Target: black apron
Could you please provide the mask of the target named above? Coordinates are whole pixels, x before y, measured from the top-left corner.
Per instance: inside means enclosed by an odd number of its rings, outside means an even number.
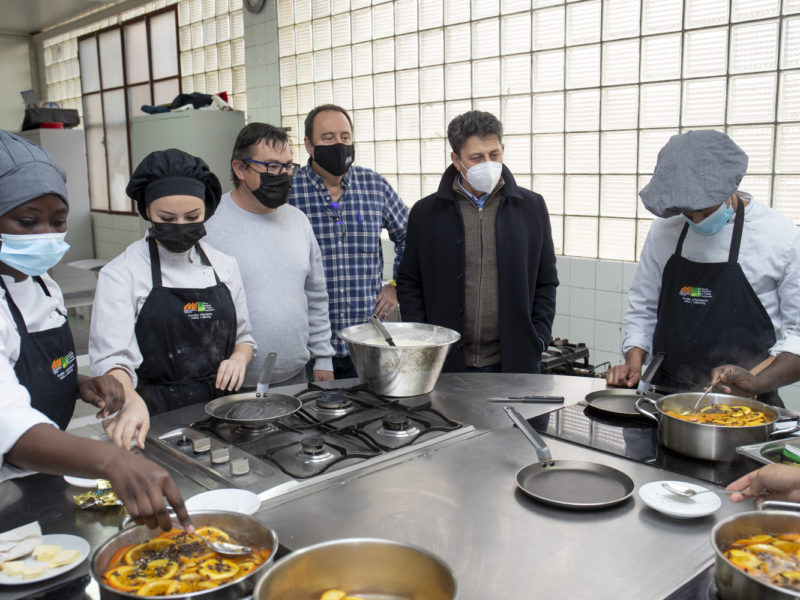
[[[138,380],[137,392],[143,397],[151,415],[201,402],[208,402],[218,395],[215,386],[216,374],[220,363],[232,355],[236,339],[236,311],[230,292],[214,272],[216,285],[203,289],[163,287],[159,253],[154,238],[148,237],[153,288],[144,303],[136,321],[135,334],[143,360],[137,372]],[[196,247],[203,264],[211,266],[199,243]]]
[[[20,336],[20,353],[14,369],[20,384],[27,388],[31,398],[31,405],[55,422],[61,430],[65,430],[73,415],[79,388],[77,363],[73,337],[67,321],[59,327],[37,332],[29,332],[19,309],[13,300],[4,281],[0,278],[0,284],[5,292],[8,305]],[[32,277],[42,288],[46,296],[51,297],[50,293],[41,277]]]
[[[738,264],[738,256],[744,223],[745,205],[740,199],[736,213],[728,260],[723,263],[701,263],[691,261],[681,256],[683,243],[689,227],[688,223],[684,225],[674,253],[668,261],[663,272],[653,344],[653,353],[665,352],[664,361],[653,379],[654,384],[691,390],[708,384],[712,368],[727,363],[736,364],[750,369],[768,356],[768,350],[776,341],[772,321]],[[776,393],[771,403],[780,402]]]

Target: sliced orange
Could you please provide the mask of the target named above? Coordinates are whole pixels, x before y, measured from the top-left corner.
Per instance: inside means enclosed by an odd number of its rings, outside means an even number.
[[[751,553],[743,550],[732,549],[725,553],[727,558],[737,567],[745,569],[757,569],[761,566],[762,562],[758,557]]]
[[[196,589],[199,590],[211,589],[217,587],[218,587],[219,583],[212,581],[201,581],[196,585]]]
[[[204,561],[199,568],[199,573],[208,579],[214,581],[220,581],[228,579],[236,575],[239,569],[238,565],[234,562],[230,560],[221,558],[215,558]]]
[[[139,567],[140,575],[146,582],[153,581],[160,579],[170,579],[177,573],[179,566],[177,562],[167,559],[158,559],[149,561],[144,567]]]
[[[154,538],[153,540],[136,545],[125,554],[125,563],[129,565],[133,565],[142,560],[150,560],[158,558],[160,553],[162,553],[167,549],[175,545],[174,540],[163,538]]]
[[[163,579],[161,580],[157,580],[146,583],[137,591],[137,595],[142,596],[158,596],[174,594],[179,582],[167,579]]]
[[[211,526],[206,526],[208,527],[203,527],[196,530],[195,534],[206,539],[214,541],[221,541],[225,542],[230,541],[230,536],[223,531],[215,527]]]
[[[119,590],[128,592],[137,590],[142,584],[146,583],[146,578],[143,577],[141,572],[136,566],[124,565],[109,570],[104,574],[104,578],[109,585],[114,588]]]
[[[247,560],[238,562],[238,567],[237,578],[243,577],[255,569],[257,565],[253,560]]]

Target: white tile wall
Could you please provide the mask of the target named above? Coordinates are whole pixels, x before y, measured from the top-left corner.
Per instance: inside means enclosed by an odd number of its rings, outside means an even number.
[[[584,342],[590,349],[590,363],[597,365],[607,361],[612,365],[620,364],[623,360],[620,350],[621,339],[624,334],[624,320],[628,299],[628,292],[636,271],[637,263],[557,256],[557,266],[560,284],[557,290],[556,314],[552,331],[553,337],[567,338],[572,342]],[[800,383],[780,389],[780,393],[787,407],[800,411]]]

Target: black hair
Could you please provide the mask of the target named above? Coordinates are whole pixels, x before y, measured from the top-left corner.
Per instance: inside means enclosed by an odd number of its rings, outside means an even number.
[[[320,112],[329,111],[334,111],[342,113],[347,119],[352,131],[353,128],[353,123],[351,118],[345,109],[340,106],[332,104],[323,104],[312,109],[307,116],[304,123],[304,136],[310,140],[313,140],[313,123],[315,118]]]
[[[484,139],[494,135],[502,143],[503,128],[502,124],[492,113],[474,110],[462,114],[456,117],[449,123],[447,133],[448,138],[452,151],[459,155],[461,150],[467,139],[473,136],[477,136]]]
[[[231,158],[231,174],[234,187],[238,187],[240,182],[233,168],[232,164],[234,160],[242,160],[246,158],[252,158],[254,151],[254,147],[263,141],[266,145],[270,146],[277,147],[289,144],[289,136],[286,130],[283,128],[264,123],[255,122],[247,125],[239,132],[235,141]]]

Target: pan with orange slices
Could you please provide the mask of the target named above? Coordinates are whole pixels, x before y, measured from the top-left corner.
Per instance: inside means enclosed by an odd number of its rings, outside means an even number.
[[[240,598],[252,591],[255,575],[263,570],[272,562],[278,546],[277,534],[251,517],[236,513],[207,511],[190,513],[197,531],[190,535],[177,527],[165,532],[148,528],[142,525],[123,530],[102,545],[95,553],[92,560],[92,573],[100,583],[101,598],[108,599],[143,597],[162,597],[215,599]],[[252,553],[242,556],[223,556],[210,549],[204,540],[226,542],[245,545],[252,548]]]

